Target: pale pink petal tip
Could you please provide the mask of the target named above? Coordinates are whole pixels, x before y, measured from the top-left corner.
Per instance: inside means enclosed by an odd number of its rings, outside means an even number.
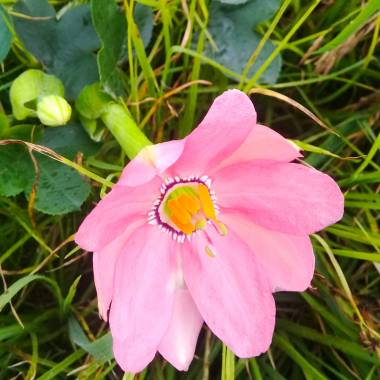
[[[194,244],[184,255],[184,274],[186,283],[201,314],[209,328],[217,336],[238,356],[244,358],[257,356],[266,351],[271,343],[275,321],[275,306],[269,283],[255,255],[243,241],[229,228],[227,236],[221,236],[213,229],[209,229],[207,240],[202,234],[193,239]],[[213,253],[212,257],[204,251],[207,246]]]
[[[309,287],[313,276],[315,264],[315,258],[310,240],[306,234],[302,236],[287,234],[267,229],[254,223],[248,218],[237,213],[225,212],[223,215],[223,222],[235,230],[241,239],[247,243],[255,254],[258,260],[264,269],[265,273],[271,284],[272,292],[281,291],[304,291]]]
[[[162,356],[174,366],[178,370],[183,371],[187,371],[194,356],[198,336],[202,326],[203,320],[188,290],[186,289],[178,289],[175,293],[175,298],[172,318],[169,327],[164,336],[160,344],[158,349]]]
[[[197,175],[208,174],[217,165],[223,160],[231,155],[243,142],[256,124],[256,112],[252,102],[248,96],[239,90],[228,90],[215,99],[201,123],[194,129],[192,133],[185,138],[185,146],[181,156],[173,167],[177,175],[187,176],[197,174]]]
[[[174,140],[162,143],[145,147],[124,169],[118,183],[119,185],[128,186],[137,186],[145,183],[151,180],[155,175],[160,175],[177,161],[181,155],[184,148],[184,140]]]
[[[258,224],[269,229],[297,235],[309,235],[339,221],[343,217],[344,205],[344,197],[336,182],[329,176],[315,169],[299,164],[260,160],[255,160],[248,162],[235,164],[221,169],[215,177],[213,185],[218,195],[220,207],[241,212]]]
[[[145,369],[148,364],[155,358],[156,350],[149,349],[145,349],[139,352],[139,348],[135,348],[130,344],[126,342],[113,337],[113,351],[115,359],[118,364],[122,369],[125,372],[136,374],[140,372]]]
[[[283,162],[289,162],[302,157],[299,147],[294,143],[270,128],[259,124],[257,124],[251,131],[247,138],[235,152],[221,163],[220,167],[228,166],[229,165],[240,162],[258,160],[271,160]]]
[[[123,369],[130,372],[137,372],[144,368],[152,360],[163,337],[168,328],[171,319],[174,296],[174,291],[172,283],[173,273],[176,269],[174,242],[159,230],[149,225],[145,225],[133,233],[126,243],[124,254],[120,255],[116,265],[113,295],[109,318],[113,342],[113,348],[116,360]]]

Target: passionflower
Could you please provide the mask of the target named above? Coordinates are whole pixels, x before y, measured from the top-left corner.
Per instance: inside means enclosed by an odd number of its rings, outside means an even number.
[[[255,108],[247,95],[237,90],[230,90],[217,97],[199,126],[185,138],[146,147],[126,166],[118,182],[83,221],[76,235],[76,241],[82,248],[93,252],[94,275],[100,313],[104,320],[109,320],[113,341],[113,349],[116,360],[125,371],[139,372],[153,359],[157,351],[179,370],[187,370],[194,355],[196,343],[203,321],[239,358],[258,356],[267,350],[271,342],[275,323],[275,305],[272,293],[278,291],[302,291],[309,287],[314,272],[314,257],[309,235],[341,219],[343,212],[343,195],[331,177],[305,165],[291,162],[302,156],[297,147],[270,128],[257,124]]]

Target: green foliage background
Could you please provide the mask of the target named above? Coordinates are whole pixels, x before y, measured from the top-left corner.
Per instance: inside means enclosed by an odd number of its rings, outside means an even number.
[[[292,139],[303,148],[306,162],[334,176],[345,193],[346,214],[341,222],[312,237],[318,264],[312,288],[301,294],[278,292],[276,333],[270,351],[256,359],[237,359],[204,327],[198,344],[196,357],[188,373],[180,373],[159,357],[135,379],[274,379],[342,379],[380,379],[380,217],[380,58],[379,54],[380,0],[304,0],[140,0],[132,1],[94,0],[90,1],[0,0],[0,140],[19,139],[52,149],[65,158],[58,162],[22,145],[0,145],[0,271],[2,287],[0,298],[0,379],[133,379],[132,375],[122,373],[113,360],[107,326],[99,320],[92,277],[91,254],[79,250],[73,242],[73,236],[80,222],[120,173],[128,159],[98,116],[79,117],[80,104],[77,99],[84,86],[99,81],[108,98],[124,102],[132,116],[151,140],[157,142],[184,136],[195,127],[214,97],[227,88],[237,87],[251,94],[261,122]],[[45,128],[33,117],[19,122],[13,117],[8,92],[15,78],[29,68],[39,68],[62,79],[67,99],[78,105],[68,126]]]

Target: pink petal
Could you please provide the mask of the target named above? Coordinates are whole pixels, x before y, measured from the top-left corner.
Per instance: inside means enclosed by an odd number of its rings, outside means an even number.
[[[289,162],[301,157],[300,149],[295,144],[288,140],[272,129],[258,124],[251,131],[247,138],[237,150],[229,157],[221,163],[221,166],[225,166],[244,161],[261,160],[272,160],[285,162]]]
[[[261,161],[257,160],[233,165],[223,168],[215,174],[213,186],[217,194],[219,207],[240,212],[250,218],[253,222],[269,229],[292,234],[303,235],[313,233],[340,220],[343,214],[344,200],[343,195],[335,181],[326,174],[300,164],[286,163],[271,161]]]
[[[97,293],[99,313],[106,322],[108,318],[108,310],[112,299],[113,293],[114,274],[116,267],[116,263],[121,253],[124,249],[127,241],[131,235],[135,232],[136,229],[146,222],[142,220],[137,222],[130,224],[122,234],[108,244],[101,250],[93,254],[93,263],[94,279]]]
[[[106,245],[124,232],[128,224],[139,218],[146,219],[155,199],[159,194],[161,182],[158,177],[148,183],[137,187],[128,187],[117,184],[112,189],[97,205],[84,220],[75,236],[76,243],[83,249],[90,251],[99,251]]]
[[[145,225],[133,233],[126,245],[117,262],[114,283],[114,291],[109,320],[113,339],[113,349],[116,360],[123,370],[135,373],[141,371],[154,357],[158,347],[168,327],[171,318],[174,295],[176,262],[175,248],[177,243],[155,226]]]
[[[267,229],[259,226],[251,221],[246,217],[228,212],[223,212],[220,217],[227,226],[233,229],[242,240],[246,242],[255,254],[257,259],[263,267],[267,277],[272,285],[272,291],[304,291],[309,287],[313,276],[315,264],[315,259],[309,236],[300,236],[287,234]]]
[[[203,232],[194,236],[184,252],[183,259],[185,281],[203,318],[212,331],[239,357],[249,357],[256,356],[267,350],[271,342],[272,338],[275,320],[275,306],[270,287],[263,271],[253,253],[245,243],[230,229],[227,236],[220,236],[212,227],[207,231],[208,237]],[[205,250],[206,246],[212,247],[215,257],[210,257]]]
[[[256,112],[250,98],[242,92],[237,90],[228,90],[215,99],[206,116],[198,126],[190,135],[185,138],[185,145],[183,153],[173,167],[173,173],[184,176],[205,174],[206,168],[211,168],[223,159],[231,154],[241,145],[248,135],[251,130],[256,124]]]
[[[172,318],[169,327],[164,336],[159,346],[159,351],[163,357],[179,370],[183,371],[187,371],[190,364],[194,356],[197,341],[203,322],[202,318],[188,290],[186,289],[178,289],[175,293],[175,297]]]
[[[173,140],[164,143],[148,146],[141,151],[124,169],[118,183],[127,186],[138,186],[151,180],[155,175],[160,175],[168,168],[175,163],[182,153],[184,146],[184,140]]]

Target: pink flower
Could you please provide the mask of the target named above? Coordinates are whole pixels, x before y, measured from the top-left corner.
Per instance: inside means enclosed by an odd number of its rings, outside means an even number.
[[[85,219],[76,235],[76,241],[82,248],[93,252],[94,275],[101,317],[110,322],[115,358],[125,371],[139,372],[153,359],[157,351],[179,370],[186,370],[193,357],[197,340],[203,321],[239,357],[253,357],[265,352],[271,343],[275,321],[275,306],[272,293],[279,290],[302,291],[309,287],[314,272],[314,256],[308,235],[340,220],[343,213],[343,195],[334,180],[327,175],[303,165],[290,162],[302,156],[296,146],[269,128],[256,124],[256,112],[248,96],[237,90],[230,90],[218,97],[199,126],[183,140],[175,140],[145,148],[125,168],[120,179],[110,192]]]

